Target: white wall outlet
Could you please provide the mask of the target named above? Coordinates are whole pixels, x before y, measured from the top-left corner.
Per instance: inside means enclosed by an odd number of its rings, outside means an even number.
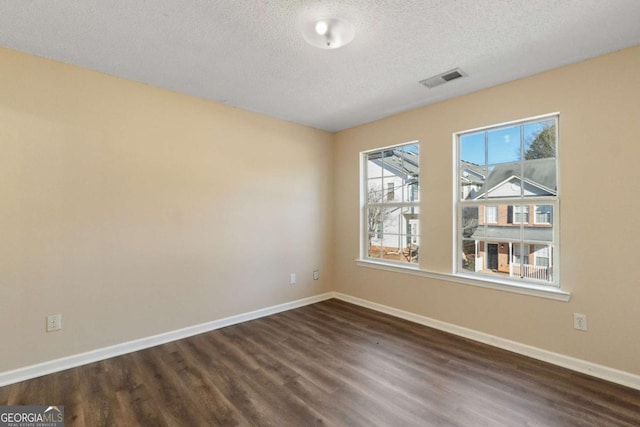
[[[319,270],[314,270],[313,273],[313,280],[319,280]]]
[[[578,330],[585,331],[587,331],[587,318],[586,314],[576,313],[573,314],[574,322],[574,328]]]
[[[295,273],[291,273],[290,276],[290,284],[292,285],[296,283],[296,275]]]
[[[47,316],[47,332],[55,331],[63,329],[62,328],[62,318],[61,314],[53,314],[55,315],[51,315]]]

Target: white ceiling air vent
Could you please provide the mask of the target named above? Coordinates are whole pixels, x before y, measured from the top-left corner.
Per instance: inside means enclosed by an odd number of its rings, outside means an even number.
[[[456,79],[467,76],[467,74],[460,69],[456,68],[440,74],[423,80],[418,82],[428,88],[432,88]]]

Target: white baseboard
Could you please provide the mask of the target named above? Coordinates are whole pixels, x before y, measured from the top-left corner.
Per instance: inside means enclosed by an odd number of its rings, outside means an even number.
[[[527,345],[477,331],[387,306],[337,292],[333,292],[333,296],[338,299],[397,317],[456,335],[480,342],[562,367],[625,386],[640,390],[640,375],[630,373],[568,356]]]
[[[564,355],[552,352],[455,325],[359,298],[336,292],[335,291],[221,319],[99,349],[0,373],[0,387],[94,362],[129,353],[225,327],[308,305],[333,298],[338,299],[430,327],[520,354],[625,386],[640,390],[640,376]]]
[[[327,293],[253,311],[164,333],[82,353],[61,358],[0,373],[0,387],[52,373],[84,365],[90,363],[137,351],[221,328],[297,308],[333,298],[334,292]]]

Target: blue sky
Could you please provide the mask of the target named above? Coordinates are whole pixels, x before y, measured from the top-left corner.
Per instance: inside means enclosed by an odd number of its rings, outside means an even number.
[[[524,137],[524,149],[526,151],[530,143],[541,130],[553,124],[553,120],[549,120],[529,124],[522,126],[505,127],[487,131],[482,131],[477,133],[467,134],[460,137],[460,158],[465,161],[481,165],[515,162],[520,161],[521,155],[521,137],[520,130],[523,129]],[[487,147],[485,147],[485,134],[487,137]],[[488,158],[489,159],[485,159],[485,149]]]

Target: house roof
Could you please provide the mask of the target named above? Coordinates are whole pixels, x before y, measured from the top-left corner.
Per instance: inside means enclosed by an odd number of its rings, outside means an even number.
[[[480,239],[502,241],[520,241],[520,227],[514,226],[479,226],[470,237],[473,239]],[[552,242],[553,238],[553,227],[525,227],[524,240],[529,241]]]
[[[541,159],[525,161],[523,175],[524,181],[545,191],[556,195],[557,190],[556,167],[556,162],[555,158],[548,158],[546,159]],[[478,191],[474,198],[477,199],[504,183],[512,179],[520,180],[520,163],[497,164],[491,171],[484,184]]]
[[[482,183],[486,179],[487,173],[486,167],[478,165],[477,164],[461,160],[460,175],[461,173],[461,180],[471,183]]]
[[[387,150],[369,155],[368,160],[371,161],[395,175],[406,179],[412,177],[417,179],[419,175],[419,156],[415,153],[397,149],[392,150]]]

